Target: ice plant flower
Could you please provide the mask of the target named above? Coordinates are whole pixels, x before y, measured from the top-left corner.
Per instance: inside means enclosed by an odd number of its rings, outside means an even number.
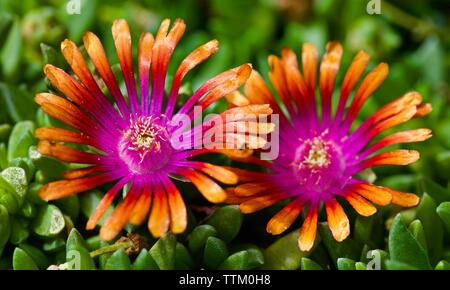
[[[193,107],[204,109],[220,98],[239,88],[248,78],[251,72],[251,66],[246,64],[221,73],[200,86],[174,115],[176,103],[182,80],[188,72],[218,50],[218,42],[213,40],[197,48],[184,59],[176,71],[171,88],[164,106],[166,75],[170,58],[185,29],[185,23],[178,18],[169,31],[170,21],[164,19],[155,37],[150,33],[143,33],[139,40],[137,57],[138,71],[138,86],[133,69],[132,42],[128,24],[123,20],[116,20],[111,28],[123,78],[126,94],[123,93],[111,67],[99,38],[89,31],[83,35],[84,47],[100,77],[96,77],[90,72],[88,64],[77,46],[71,40],[65,40],[61,46],[62,53],[73,71],[75,77],[52,65],[45,65],[44,73],[58,92],[37,94],[35,99],[44,112],[68,125],[71,129],[49,127],[36,129],[36,135],[39,140],[38,149],[42,154],[54,157],[65,162],[89,165],[66,171],[63,175],[64,179],[48,183],[40,189],[40,196],[48,201],[83,192],[107,183],[114,183],[87,222],[87,229],[93,229],[112,203],[118,192],[128,184],[129,189],[124,199],[106,220],[100,231],[100,238],[107,240],[113,239],[127,223],[138,225],[144,222],[149,213],[148,228],[153,236],[160,237],[170,230],[175,233],[183,232],[187,224],[186,209],[182,196],[171,179],[173,177],[191,181],[208,201],[217,203],[225,200],[226,193],[211,177],[225,184],[237,183],[237,175],[222,167],[207,163],[187,159],[204,152],[220,152],[220,148],[216,150],[196,149],[189,146],[175,147],[171,136],[177,130],[188,128],[183,134],[190,134],[190,127],[178,121],[182,115],[192,116]],[[269,114],[273,111],[266,105],[253,105],[223,112],[221,116],[229,113],[234,116],[241,115],[229,121],[236,125],[247,112]],[[223,140],[239,139],[240,135],[229,133]],[[250,142],[259,144],[264,145],[259,138],[254,138]],[[64,143],[76,143],[78,147],[68,146]]]
[[[332,100],[333,88],[343,52],[340,43],[332,42],[327,45],[318,73],[318,54],[315,46],[306,43],[302,49],[301,62],[304,73],[300,72],[296,54],[288,48],[283,49],[281,57],[271,55],[268,59],[270,67],[269,77],[285,109],[284,113],[261,76],[254,70],[245,86],[244,95],[237,92],[226,98],[234,105],[246,105],[250,103],[269,103],[276,114],[280,114],[279,139],[279,157],[270,162],[253,158],[240,159],[247,162],[253,162],[267,167],[268,172],[255,172],[233,169],[243,183],[229,190],[228,203],[240,204],[241,212],[251,213],[280,202],[287,203],[267,224],[267,232],[275,235],[284,232],[296,219],[304,208],[307,213],[300,231],[298,243],[300,249],[306,251],[311,249],[315,240],[320,206],[325,207],[329,227],[336,241],[343,241],[350,233],[349,219],[337,199],[345,200],[362,216],[371,216],[378,210],[373,204],[384,206],[392,203],[404,207],[415,206],[420,201],[416,195],[372,184],[359,178],[357,174],[366,169],[383,165],[407,165],[419,159],[418,151],[401,149],[376,153],[387,146],[401,143],[423,141],[431,137],[430,129],[418,129],[399,132],[371,142],[381,133],[414,117],[423,116],[431,111],[431,104],[422,104],[422,97],[416,92],[411,92],[381,108],[356,128],[352,129],[355,118],[368,97],[378,88],[388,75],[388,65],[382,62],[364,77],[350,102],[349,96],[368,65],[369,55],[363,51],[357,54],[346,73],[341,87],[337,108],[333,111]],[[316,77],[319,73],[319,87],[321,108],[319,111],[316,96]]]

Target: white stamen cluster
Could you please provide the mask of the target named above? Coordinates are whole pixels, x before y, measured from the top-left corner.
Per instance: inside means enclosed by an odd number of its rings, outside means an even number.
[[[125,138],[129,140],[129,144],[128,149],[134,151],[138,152],[140,159],[141,164],[148,153],[153,152],[157,153],[161,150],[161,146],[160,141],[168,141],[168,135],[166,129],[162,126],[154,122],[159,119],[159,117],[155,118],[152,116],[148,117],[139,117],[133,123],[133,120],[130,121],[130,126],[124,135]]]
[[[301,162],[300,166],[305,166],[311,169],[317,169],[327,167],[331,162],[330,158],[329,149],[328,151],[329,142],[325,141],[320,137],[316,137],[311,140],[306,140],[305,143],[311,147],[308,152],[305,156],[303,161]]]

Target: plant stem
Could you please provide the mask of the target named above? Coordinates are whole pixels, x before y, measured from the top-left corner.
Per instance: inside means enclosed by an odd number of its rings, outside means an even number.
[[[107,253],[114,252],[119,249],[122,248],[128,248],[134,246],[133,242],[131,240],[127,240],[127,241],[116,243],[112,245],[106,246],[98,249],[94,251],[90,252],[90,256],[93,258],[100,255]]]

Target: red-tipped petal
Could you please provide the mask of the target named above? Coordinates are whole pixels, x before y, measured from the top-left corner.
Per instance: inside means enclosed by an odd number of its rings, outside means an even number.
[[[100,230],[100,238],[107,241],[111,240],[117,236],[129,220],[129,217],[138,200],[140,189],[132,186],[130,190],[125,198],[114,210],[111,215],[107,218],[105,222],[102,226]]]
[[[62,198],[82,192],[86,191],[111,181],[112,181],[118,178],[112,174],[104,173],[96,175],[78,179],[66,180],[62,180],[49,183],[43,186],[39,191],[40,197],[44,200],[48,201]]]

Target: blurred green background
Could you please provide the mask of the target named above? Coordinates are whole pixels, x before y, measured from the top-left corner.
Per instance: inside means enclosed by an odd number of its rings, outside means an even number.
[[[327,41],[339,40],[344,46],[344,56],[337,83],[339,84],[353,56],[360,50],[366,50],[372,55],[370,68],[382,61],[390,65],[390,76],[364,107],[359,120],[363,119],[387,102],[411,90],[418,90],[433,107],[433,112],[425,118],[411,121],[401,128],[414,128],[427,127],[433,130],[434,137],[425,143],[404,146],[420,150],[422,157],[420,161],[408,167],[389,167],[376,170],[377,182],[400,190],[428,194],[420,208],[402,212],[416,243],[427,241],[422,244],[433,267],[440,261],[450,259],[449,236],[444,227],[450,228],[450,181],[450,91],[449,87],[450,57],[450,3],[446,0],[414,0],[381,1],[381,14],[369,15],[366,10],[368,0],[180,0],[114,1],[80,0],[80,14],[68,14],[67,1],[0,0],[0,144],[0,155],[6,151],[11,129],[19,121],[32,120],[39,126],[48,121],[33,101],[33,94],[49,90],[41,68],[47,62],[68,69],[59,52],[59,43],[67,37],[82,46],[82,33],[90,29],[101,38],[112,63],[118,63],[110,30],[113,20],[124,17],[130,24],[135,45],[142,31],[155,33],[162,19],[182,17],[187,23],[187,32],[176,49],[169,74],[192,49],[216,37],[221,43],[218,53],[188,76],[189,86],[196,87],[210,77],[226,69],[249,62],[267,78],[267,55],[278,54],[283,46],[289,46],[299,53],[302,42],[314,42],[322,54]],[[264,251],[267,268],[295,268],[312,266],[312,260],[305,259],[303,254],[294,253],[296,264],[287,266],[274,257],[283,255],[283,240],[264,233],[268,217],[277,211],[275,207],[245,218],[243,224],[247,231],[237,237],[238,242],[250,242],[262,248],[273,249]],[[355,242],[372,249],[385,249],[393,214],[400,209],[391,208],[381,213],[371,223],[377,224],[379,229],[366,234],[371,241]],[[344,250],[352,247],[345,245],[336,254],[323,234],[324,242],[312,256],[323,267],[339,267],[336,258],[359,260],[360,254]],[[7,266],[15,246],[29,240],[27,238],[8,242],[6,258],[2,263]],[[354,239],[359,240],[357,226],[364,227],[366,220],[353,218],[356,233]],[[408,268],[409,262],[401,259],[389,267]],[[423,227],[422,232],[414,225],[413,219],[418,219]],[[11,165],[4,158],[0,168],[4,170]],[[84,229],[84,220],[74,224],[77,229]],[[29,222],[23,222],[24,232],[30,227]],[[58,257],[51,260],[62,261]],[[442,211],[438,206],[443,204]]]

